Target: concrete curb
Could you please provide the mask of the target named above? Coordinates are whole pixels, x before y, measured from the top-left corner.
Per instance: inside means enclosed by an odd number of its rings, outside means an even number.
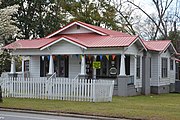
[[[89,115],[84,115],[73,113],[67,113],[52,111],[44,111],[36,110],[22,109],[12,108],[8,108],[0,107],[0,111],[16,112],[27,113],[35,114],[50,115],[59,116],[68,117],[83,118],[90,119],[105,120],[129,120],[131,119],[123,118],[117,118],[105,117],[101,116]],[[133,120],[135,120],[134,118]]]

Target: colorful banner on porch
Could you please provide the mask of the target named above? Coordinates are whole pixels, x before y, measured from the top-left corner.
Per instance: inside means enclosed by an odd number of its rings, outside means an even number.
[[[54,61],[55,59],[56,61],[56,56],[55,55],[52,56]]]
[[[101,62],[99,61],[94,61],[93,64],[93,69],[100,69],[101,67]]]
[[[47,56],[49,62],[50,59],[50,56]]]
[[[116,55],[112,55],[112,60],[115,60]]]
[[[102,54],[101,56],[100,54],[100,60],[104,59],[103,58]]]
[[[88,59],[91,60],[91,55],[88,55]]]
[[[43,61],[44,61],[44,56],[41,56]]]
[[[106,55],[107,60],[109,60],[109,55]]]

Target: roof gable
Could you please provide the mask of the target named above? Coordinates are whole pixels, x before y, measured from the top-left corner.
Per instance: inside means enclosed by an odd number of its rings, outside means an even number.
[[[120,31],[108,30],[108,29],[97,26],[91,25],[83,22],[77,21],[75,22],[73,22],[67,25],[51,34],[47,36],[46,37],[46,38],[50,38],[60,33],[64,33],[62,32],[65,31],[70,28],[74,28],[71,26],[79,26],[83,28],[88,30],[90,33],[90,31],[97,34],[102,36],[107,35],[111,35],[116,36],[114,35],[119,36],[132,36],[126,33],[118,32]]]
[[[40,48],[42,49],[39,50],[43,50],[61,41],[65,41],[70,43],[76,46],[80,47],[84,49],[88,49],[86,47],[78,43],[73,41],[74,40],[69,39],[66,37],[61,37],[61,38],[55,41],[51,42],[51,43],[46,45]]]
[[[151,41],[147,41],[143,40],[143,42],[148,50],[160,52],[161,53],[165,51],[170,47],[173,48],[170,50],[173,50],[176,54],[176,51],[172,43],[171,44],[171,40],[159,40],[153,41],[155,40]]]
[[[95,29],[93,28],[95,27],[90,27],[90,25],[87,26],[87,24],[82,24],[82,22],[75,21],[77,22],[73,22],[56,31],[53,33],[47,36],[46,37],[46,38],[50,38],[56,35],[65,30],[66,30],[74,25],[79,25],[79,26],[87,29],[100,35],[108,35],[99,30]]]

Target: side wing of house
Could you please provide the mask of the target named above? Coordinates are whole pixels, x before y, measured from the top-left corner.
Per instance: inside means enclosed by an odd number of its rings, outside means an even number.
[[[151,55],[151,79],[150,77],[151,91],[153,93],[159,93],[157,94],[164,93],[168,93],[174,90],[173,85],[175,82],[175,60],[173,56],[172,58],[172,54],[171,54],[169,49],[168,49],[161,53],[157,52],[152,52]]]

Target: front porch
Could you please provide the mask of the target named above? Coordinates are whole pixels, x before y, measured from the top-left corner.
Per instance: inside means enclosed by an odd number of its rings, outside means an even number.
[[[14,59],[12,57],[11,70],[9,74],[11,77],[34,78],[47,78],[56,76],[58,78],[81,79],[107,80],[114,80],[114,91],[113,95],[126,96],[130,96],[139,94],[141,92],[142,82],[142,76],[141,78],[142,72],[142,57],[140,56],[132,55],[128,54],[124,55],[125,54],[92,55],[88,54],[84,55],[77,54],[73,55],[43,55],[29,56],[28,60],[27,57],[22,57],[22,71],[17,73],[15,68],[16,68]],[[129,90],[132,92],[128,92],[121,94],[120,92],[124,91],[128,91]],[[122,80],[125,78],[125,81]],[[125,88],[122,86],[126,86]]]
[[[28,60],[27,57],[22,57],[22,71],[20,72],[16,72],[16,68],[14,59],[12,57],[11,65],[11,69],[10,74],[14,74],[18,73],[20,74],[24,73],[30,74],[25,76],[30,77],[46,77],[50,76],[55,73],[56,73],[56,77],[71,78],[71,79],[76,78],[79,76],[83,76],[83,75],[89,79],[116,79],[118,75],[119,76],[123,76],[128,75],[132,76],[130,81],[135,81],[131,79],[141,79],[142,56],[131,55],[127,54],[127,55],[122,54],[116,55],[118,54],[115,54],[111,55],[47,55],[43,56],[41,55],[33,56],[29,56]]]

